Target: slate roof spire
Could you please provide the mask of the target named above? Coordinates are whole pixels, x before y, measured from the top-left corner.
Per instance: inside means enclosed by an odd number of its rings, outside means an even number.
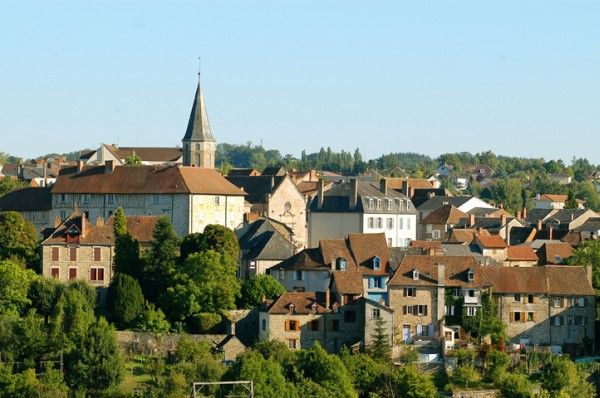
[[[183,140],[190,141],[210,141],[214,142],[215,140],[212,135],[207,113],[203,93],[200,82],[200,73],[194,100],[186,132]]]

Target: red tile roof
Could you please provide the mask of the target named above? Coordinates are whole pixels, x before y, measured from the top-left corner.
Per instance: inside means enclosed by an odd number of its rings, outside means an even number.
[[[420,224],[445,225],[453,225],[458,223],[461,218],[467,217],[467,214],[452,205],[448,204],[449,205],[444,205],[430,213],[426,217],[421,220]]]
[[[484,272],[493,285],[494,291],[498,293],[544,293],[556,295],[595,295],[595,292],[591,284],[583,267],[567,266],[546,266],[544,267],[484,267]]]
[[[535,251],[531,247],[527,246],[509,246],[507,252],[507,261],[538,261],[538,257]]]
[[[504,240],[498,235],[493,235],[477,234],[475,237],[478,242],[480,243],[483,248],[488,249],[501,249],[509,247]]]
[[[567,201],[568,197],[567,195],[551,194],[545,194],[541,195],[539,200],[542,201],[559,202],[563,203]]]
[[[317,314],[322,314],[329,311],[325,308],[325,294],[316,292],[287,292],[282,294],[277,298],[268,306],[267,311],[270,314],[290,314],[290,305],[293,304],[295,308],[295,314],[304,315],[313,313],[313,304],[316,304],[315,310]]]
[[[538,256],[540,260],[543,264],[563,264],[565,259],[570,258],[573,254],[573,250],[572,246],[567,243],[561,242],[548,242],[543,245],[538,251]]]
[[[444,284],[447,286],[481,288],[492,285],[481,271],[482,266],[479,265],[473,256],[449,256],[407,255],[402,262],[388,283],[389,287],[416,286],[429,286],[433,287],[438,285],[438,265],[443,263],[445,278]],[[469,282],[467,276],[467,274],[470,269],[474,271],[474,280]],[[413,279],[413,270],[417,269],[419,273],[418,280]]]

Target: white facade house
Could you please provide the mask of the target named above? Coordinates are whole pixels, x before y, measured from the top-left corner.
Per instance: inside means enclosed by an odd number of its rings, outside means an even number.
[[[325,192],[321,188],[309,207],[308,221],[309,237],[309,247],[316,247],[321,239],[341,239],[352,233],[384,233],[389,247],[401,247],[408,246],[411,240],[416,240],[417,222],[417,213],[410,199],[406,196],[392,189],[388,189],[386,179],[380,181],[379,187],[369,182],[353,179],[348,182],[342,182]]]

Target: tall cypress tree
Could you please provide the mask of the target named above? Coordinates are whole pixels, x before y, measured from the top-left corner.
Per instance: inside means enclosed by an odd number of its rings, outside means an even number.
[[[124,212],[122,208],[118,208],[115,213],[113,229],[115,237],[115,258],[114,256],[115,271],[129,275],[139,280],[141,278],[142,266],[140,256],[140,246],[138,240],[134,238],[128,231],[127,220]]]
[[[146,298],[154,303],[160,295],[165,292],[170,283],[175,271],[176,261],[179,255],[179,245],[180,239],[176,233],[169,218],[163,216],[156,223],[151,244],[151,249],[143,270],[143,278],[142,289]]]

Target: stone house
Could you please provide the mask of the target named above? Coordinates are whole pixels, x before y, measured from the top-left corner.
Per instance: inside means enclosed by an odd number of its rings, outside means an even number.
[[[4,196],[0,197],[0,212],[15,211],[21,213],[24,218],[35,226],[37,231],[42,235],[43,231],[51,224],[50,216],[50,212],[52,205],[51,189],[46,187],[41,188],[29,187],[6,193]]]
[[[295,254],[297,250],[294,243],[293,232],[285,225],[274,220],[261,218],[235,231],[240,247],[239,277],[244,278],[249,278],[253,276],[266,273],[267,269],[289,258]]]
[[[507,258],[508,254],[508,246],[506,243],[499,235],[483,234],[478,233],[475,236],[474,244],[482,255],[494,259],[496,262],[501,263]]]
[[[165,215],[170,218],[178,234],[183,235],[195,232],[202,232],[207,224],[217,224],[225,226],[233,230],[243,223],[244,192],[227,181],[217,170],[179,165],[175,166],[117,166],[111,161],[106,161],[104,166],[65,169],[52,188],[52,208],[50,212],[50,221],[58,217],[64,221],[74,208],[82,210],[90,220],[100,217],[107,219],[121,206],[127,215]]]
[[[95,223],[90,222],[82,211],[75,211],[63,221],[57,220],[57,226],[41,244],[42,252],[42,275],[49,278],[53,278],[65,282],[71,280],[83,280],[96,287],[108,287],[114,273],[114,266],[113,262],[115,242],[114,231],[114,217],[110,217],[106,222],[102,217],[98,217]],[[127,216],[128,228],[133,237],[139,241],[142,247],[147,246],[152,240],[152,234],[155,224],[159,217],[153,216]]]
[[[416,239],[417,213],[410,199],[405,195],[388,188],[386,179],[381,179],[378,187],[370,182],[351,179],[350,181],[339,183],[325,192],[323,187],[324,183],[320,181],[319,192],[310,204],[308,217],[309,235],[309,247],[316,247],[321,240],[328,239],[340,239],[349,234],[360,233],[384,233],[389,247],[407,247],[411,241]]]
[[[258,176],[230,176],[226,177],[229,182],[247,193],[245,214],[254,213],[261,217],[269,218],[286,225],[293,232],[296,248],[302,248],[306,246],[307,229],[306,216],[306,202],[305,198],[296,185],[288,175],[271,175],[263,173]]]
[[[283,342],[291,349],[305,349],[310,348],[317,342],[329,352],[336,353],[345,345],[354,349],[365,350],[370,346],[376,318],[381,316],[385,321],[390,344],[393,342],[393,311],[378,303],[361,298],[344,305],[337,303],[330,303],[329,290],[325,293],[313,292],[292,292],[284,293],[271,302],[266,302],[260,307],[259,320],[259,340],[278,340]]]
[[[183,160],[183,149],[174,147],[120,147],[114,144],[102,144],[97,150],[89,151],[83,154],[79,157],[79,161],[86,165],[102,165],[107,161],[112,161],[118,165],[124,165],[127,158],[135,153],[141,160],[141,164],[146,165],[156,165],[181,164]]]
[[[459,222],[461,218],[465,217],[467,215],[452,205],[448,204],[449,205],[444,205],[430,213],[426,217],[420,221],[421,226],[420,231],[420,239],[427,241],[445,241],[449,238],[449,234],[454,226]]]
[[[565,260],[573,255],[573,247],[569,244],[564,242],[556,241],[550,241],[543,243],[541,247],[537,250],[537,256],[539,260],[539,265],[560,265],[565,264]]]
[[[509,246],[507,249],[507,257],[503,264],[504,266],[515,267],[529,267],[538,265],[538,257],[535,251],[531,247],[527,246]]]

